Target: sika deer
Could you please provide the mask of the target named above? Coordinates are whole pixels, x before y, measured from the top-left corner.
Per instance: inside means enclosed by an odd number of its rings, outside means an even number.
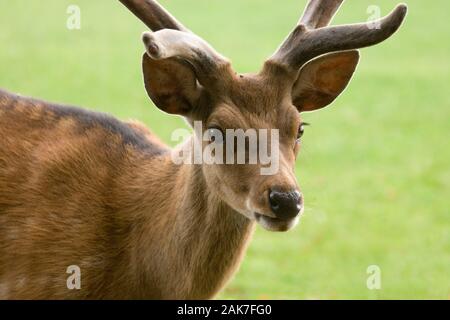
[[[279,129],[279,171],[272,175],[260,175],[261,164],[174,164],[172,156],[180,147],[171,150],[150,133],[142,124],[117,120],[107,115],[44,102],[0,91],[0,262],[0,298],[88,299],[123,298],[178,299],[201,299],[214,297],[238,267],[252,234],[256,222],[271,231],[286,231],[297,223],[304,203],[293,170],[304,126],[299,116],[301,112],[316,110],[329,105],[347,86],[359,60],[357,49],[378,43],[388,38],[399,28],[406,14],[406,5],[400,5],[388,16],[380,21],[380,29],[371,29],[365,24],[326,27],[343,0],[311,0],[298,25],[258,74],[235,74],[229,61],[203,40],[192,33],[153,0],[120,0],[153,31],[144,33],[143,39],[146,49],[142,59],[145,87],[153,102],[162,111],[183,116],[191,123],[202,121],[204,132],[232,129]],[[81,290],[68,290],[66,269],[72,265],[80,266],[81,274]],[[189,151],[190,142],[202,139],[195,134],[182,147]],[[202,148],[217,142],[212,140],[201,144]]]

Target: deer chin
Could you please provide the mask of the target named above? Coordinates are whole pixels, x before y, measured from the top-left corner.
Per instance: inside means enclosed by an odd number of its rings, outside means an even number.
[[[283,219],[274,218],[263,215],[258,213],[254,213],[255,218],[256,222],[262,226],[265,229],[269,231],[276,232],[284,232],[288,231],[292,229],[298,224],[300,218],[300,214],[294,218],[285,220]]]

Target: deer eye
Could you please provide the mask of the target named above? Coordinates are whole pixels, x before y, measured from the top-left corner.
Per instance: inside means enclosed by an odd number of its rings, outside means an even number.
[[[309,126],[309,123],[301,123],[298,130],[297,137],[297,142],[299,142],[304,133],[306,125],[307,126]]]
[[[210,143],[214,143],[212,142],[219,144],[223,143],[225,139],[225,135],[222,129],[218,127],[210,127],[209,129],[208,127],[207,133],[208,139]]]

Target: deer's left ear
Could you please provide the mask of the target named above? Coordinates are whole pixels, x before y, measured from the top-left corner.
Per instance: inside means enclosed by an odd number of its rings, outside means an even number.
[[[324,55],[309,62],[301,68],[297,79],[293,87],[292,94],[293,103],[300,112],[311,111],[326,107],[338,97],[347,86],[354,72],[359,61],[359,53],[356,49],[351,51],[340,52]]]
[[[145,87],[149,96],[157,107],[161,110],[170,114],[176,114],[186,116],[194,109],[197,104],[202,91],[197,84],[197,79],[192,69],[188,66],[179,61],[173,59],[155,60],[151,59],[145,52],[142,59],[142,64]]]

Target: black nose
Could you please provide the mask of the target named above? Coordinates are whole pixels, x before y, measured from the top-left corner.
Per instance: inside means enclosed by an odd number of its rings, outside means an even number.
[[[288,192],[284,192],[276,190],[269,190],[269,202],[272,210],[276,217],[282,219],[292,219],[298,215],[302,207],[302,199],[301,195],[298,191],[294,190]]]

